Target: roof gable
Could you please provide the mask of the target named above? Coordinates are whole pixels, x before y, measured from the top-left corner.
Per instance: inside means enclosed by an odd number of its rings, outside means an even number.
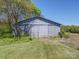
[[[43,17],[35,16],[37,17],[34,17],[21,21],[16,24],[17,25],[24,23],[27,23],[37,19],[41,20],[48,23],[54,24],[58,26],[61,26],[61,24],[50,20]]]

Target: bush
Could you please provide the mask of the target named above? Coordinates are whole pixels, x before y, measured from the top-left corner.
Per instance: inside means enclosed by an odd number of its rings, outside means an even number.
[[[13,37],[12,34],[8,31],[4,31],[7,29],[4,30],[0,29],[0,38],[6,38],[7,37],[8,38]]]
[[[62,29],[59,33],[59,36],[62,38],[69,38],[69,33],[68,33],[63,30]]]
[[[69,38],[69,33],[66,32],[64,36],[64,38]]]

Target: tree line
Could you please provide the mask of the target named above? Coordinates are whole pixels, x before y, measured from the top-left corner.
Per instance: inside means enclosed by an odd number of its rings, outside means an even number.
[[[78,33],[79,35],[79,26],[73,25],[68,26],[70,25],[65,25],[67,26],[62,26],[61,29],[63,31],[73,33]]]

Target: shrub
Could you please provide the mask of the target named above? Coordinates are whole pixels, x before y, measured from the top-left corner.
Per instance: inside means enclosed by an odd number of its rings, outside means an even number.
[[[30,36],[29,40],[32,41],[33,40]]]
[[[7,29],[4,30],[0,29],[0,38],[6,38],[7,37],[8,38],[13,37],[12,34],[8,31],[4,31]]]
[[[62,38],[69,38],[69,33],[68,33],[63,30],[62,29],[59,33],[59,36]]]

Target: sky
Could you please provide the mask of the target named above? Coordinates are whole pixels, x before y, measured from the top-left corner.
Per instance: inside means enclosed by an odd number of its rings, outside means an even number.
[[[64,25],[79,25],[79,0],[32,0],[35,5],[41,10],[42,14],[43,16],[44,14],[44,17],[53,21],[58,22]]]

